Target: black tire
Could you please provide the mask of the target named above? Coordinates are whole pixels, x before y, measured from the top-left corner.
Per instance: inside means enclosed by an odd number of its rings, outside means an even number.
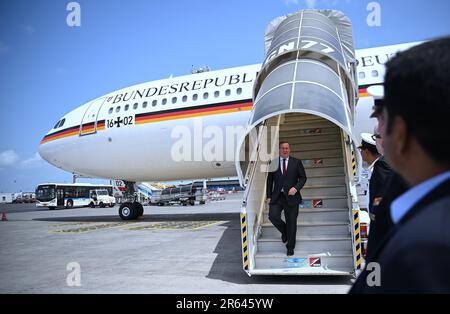
[[[195,204],[195,200],[190,200],[190,202],[189,202],[191,206],[194,206]]]
[[[101,208],[105,208],[105,204],[102,202],[101,201],[99,205]]]
[[[133,204],[137,210],[138,214],[137,217],[139,217],[143,216],[144,212],[144,209],[142,204],[138,202],[134,202]]]
[[[200,201],[200,204],[203,205],[205,204],[205,201]]]
[[[120,216],[122,220],[133,220],[137,219],[139,212],[139,210],[137,206],[135,206],[136,203],[127,202],[122,204],[121,205],[119,209],[119,216]]]
[[[51,210],[55,210],[57,208],[55,207],[48,207],[50,211]]]
[[[110,203],[109,206],[109,207],[113,208],[111,207],[114,207],[115,204],[114,203]]]
[[[67,203],[66,207],[67,209],[71,209],[73,206],[73,200],[68,200]]]
[[[92,202],[88,205],[92,208],[95,208],[95,204],[96,203]]]

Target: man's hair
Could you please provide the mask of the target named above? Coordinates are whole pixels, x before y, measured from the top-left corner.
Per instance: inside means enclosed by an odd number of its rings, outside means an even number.
[[[289,142],[287,141],[280,141],[279,146],[280,146],[284,144],[289,144]]]
[[[450,146],[450,129],[449,125],[450,119],[450,36],[425,43],[400,53],[386,64],[385,89],[385,100],[384,105],[389,117],[386,128],[388,135],[392,130],[393,121],[396,116],[403,118],[410,134],[414,136],[419,144],[430,157],[438,162],[450,164],[450,150],[446,149]]]
[[[363,141],[361,147],[361,149],[367,149],[373,156],[377,156],[380,155],[380,154],[377,149],[376,146],[369,143],[367,143]]]

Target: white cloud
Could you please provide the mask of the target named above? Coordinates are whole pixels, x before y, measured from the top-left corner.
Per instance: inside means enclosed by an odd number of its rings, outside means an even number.
[[[5,151],[0,153],[0,166],[9,166],[14,164],[19,160],[19,156],[18,155],[15,151],[11,150],[7,150]]]
[[[44,165],[44,161],[37,152],[32,156],[33,157],[21,161],[19,164],[19,167],[23,169],[24,168],[26,169],[39,167],[42,165]]]

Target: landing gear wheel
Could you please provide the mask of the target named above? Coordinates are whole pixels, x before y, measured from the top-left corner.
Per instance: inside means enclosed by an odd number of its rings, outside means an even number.
[[[138,217],[139,211],[139,207],[134,205],[140,203],[133,203],[127,202],[122,204],[121,205],[119,209],[119,216],[120,216],[122,220],[134,220]]]
[[[143,205],[141,203],[135,202],[133,204],[137,210],[138,214],[137,217],[139,217],[143,216],[144,210]]]

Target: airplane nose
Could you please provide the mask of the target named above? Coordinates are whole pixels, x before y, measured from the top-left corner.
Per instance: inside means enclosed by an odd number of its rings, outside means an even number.
[[[45,138],[44,136],[40,143],[38,147],[38,153],[42,159],[43,159],[50,163],[50,162],[49,158],[50,160],[48,145],[45,144]]]

